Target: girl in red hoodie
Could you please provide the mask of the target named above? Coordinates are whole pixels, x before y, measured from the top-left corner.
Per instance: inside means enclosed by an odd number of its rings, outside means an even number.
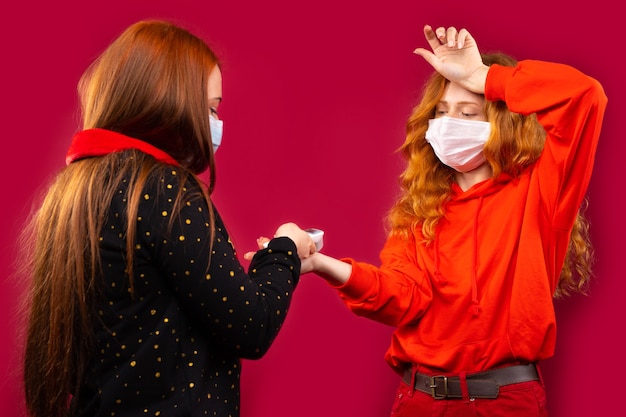
[[[424,33],[431,50],[419,48],[414,51],[436,70],[426,86],[422,100],[415,108],[407,125],[407,138],[401,149],[409,164],[401,177],[402,194],[390,212],[390,235],[380,255],[380,267],[347,259],[336,260],[318,252],[303,262],[302,272],[313,272],[327,279],[337,290],[348,307],[357,314],[396,327],[385,359],[402,378],[391,416],[546,416],[545,393],[536,364],[553,355],[555,344],[555,316],[552,297],[584,290],[589,277],[591,249],[580,210],[590,178],[607,99],[599,82],[566,65],[528,60],[518,62],[501,54],[481,55],[474,39],[466,29],[424,27]]]

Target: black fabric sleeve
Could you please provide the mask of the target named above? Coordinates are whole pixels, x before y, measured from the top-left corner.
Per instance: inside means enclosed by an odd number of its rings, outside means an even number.
[[[267,249],[261,250],[256,254],[247,273],[239,262],[235,248],[219,215],[215,209],[213,218],[215,233],[211,246],[210,235],[211,216],[206,200],[202,197],[198,184],[191,178],[181,185],[176,170],[170,170],[149,182],[139,207],[137,226],[138,251],[156,265],[172,294],[179,299],[181,307],[190,319],[202,329],[215,341],[216,346],[230,351],[243,358],[259,358],[266,352],[277,335],[286,317],[294,289],[299,279],[300,263],[294,242],[289,237],[273,239]],[[179,211],[175,210],[174,202],[182,185],[183,201]]]

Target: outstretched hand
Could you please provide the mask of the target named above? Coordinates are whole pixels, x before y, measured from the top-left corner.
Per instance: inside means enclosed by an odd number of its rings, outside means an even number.
[[[297,249],[299,258],[302,260],[310,256],[316,252],[316,247],[310,235],[293,222],[283,224],[278,227],[273,237],[282,237],[282,236],[290,238],[295,244]],[[261,237],[257,239],[257,245],[259,249],[263,249],[265,243],[269,242],[270,239],[266,237]],[[248,252],[243,255],[245,260],[251,260],[256,252]]]
[[[271,239],[261,236],[263,237],[259,237],[256,241],[258,250],[264,249],[264,245]],[[256,253],[256,251],[252,251],[250,252],[246,252],[244,255],[244,259],[248,261],[251,261]]]
[[[421,56],[438,72],[448,80],[459,84],[470,91],[480,94],[484,94],[484,87],[489,66],[484,65],[476,42],[469,32],[465,29],[458,30],[453,27],[440,27],[434,30],[428,24],[424,28],[424,35],[432,51],[424,48],[415,48],[414,53]]]
[[[313,253],[305,258],[301,259],[301,268],[300,273],[304,274],[312,272],[314,269],[314,258],[319,255],[319,251],[315,253]],[[262,236],[256,240],[258,249],[260,250],[264,248],[264,245],[270,241],[270,239]],[[244,260],[251,261],[256,253],[255,251],[251,251],[244,254]]]

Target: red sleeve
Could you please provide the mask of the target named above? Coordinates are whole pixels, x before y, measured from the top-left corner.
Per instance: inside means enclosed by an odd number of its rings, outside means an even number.
[[[495,64],[491,66],[487,78],[485,96],[490,101],[503,100],[511,111],[526,115],[535,113],[547,133],[546,142],[543,152],[535,167],[541,195],[553,217],[554,228],[566,230],[570,228],[586,192],[590,178],[604,113],[607,103],[607,97],[598,81],[567,65],[530,60],[519,62],[516,67],[506,67]]]
[[[357,262],[347,258],[342,260],[352,265],[352,273],[348,281],[341,286],[335,287],[343,301],[354,313],[391,326],[399,326],[419,319],[432,300],[432,288],[426,273],[419,269],[416,257],[415,242],[413,238],[407,240],[391,237],[386,243],[380,254],[381,266],[377,267],[366,263]]]

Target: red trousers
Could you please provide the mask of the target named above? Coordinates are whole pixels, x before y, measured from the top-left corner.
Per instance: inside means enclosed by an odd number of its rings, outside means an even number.
[[[545,389],[541,380],[508,385],[500,387],[498,398],[494,399],[436,399],[431,396],[420,391],[412,390],[405,382],[401,382],[396,394],[396,399],[391,412],[391,417],[532,417],[547,417]]]

